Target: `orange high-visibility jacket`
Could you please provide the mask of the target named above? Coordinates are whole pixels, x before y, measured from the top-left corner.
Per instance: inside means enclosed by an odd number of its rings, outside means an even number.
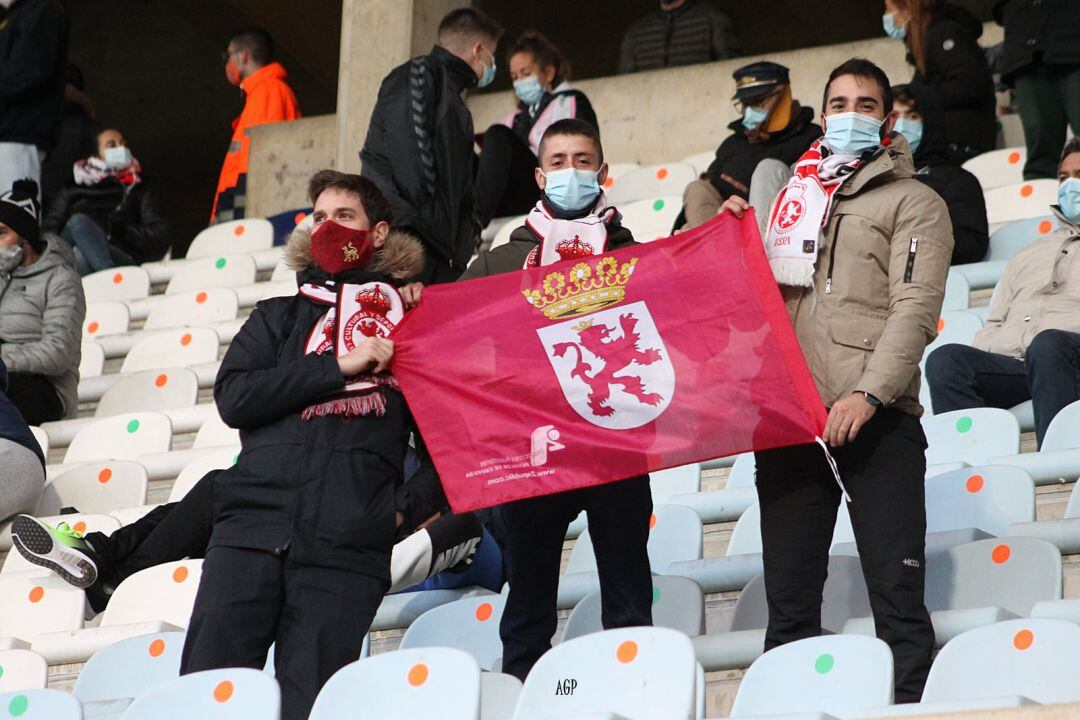
[[[233,123],[233,134],[229,149],[224,161],[215,196],[211,218],[212,222],[217,214],[218,199],[222,193],[236,186],[241,175],[246,174],[248,170],[250,139],[247,133],[248,128],[263,124],[294,120],[301,117],[300,109],[294,93],[286,82],[287,72],[279,63],[273,62],[261,68],[242,81],[240,86],[245,95],[245,104],[241,114]]]

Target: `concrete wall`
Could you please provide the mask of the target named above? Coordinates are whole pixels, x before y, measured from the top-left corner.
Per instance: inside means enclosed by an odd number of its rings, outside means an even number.
[[[315,171],[334,166],[337,146],[337,117],[333,115],[321,115],[292,122],[260,126],[251,130],[252,149],[250,154],[247,215],[251,217],[262,217],[309,205],[306,193],[308,180]]]

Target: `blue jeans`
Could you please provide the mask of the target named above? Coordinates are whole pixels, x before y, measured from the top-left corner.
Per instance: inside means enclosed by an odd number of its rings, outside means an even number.
[[[81,276],[120,265],[134,264],[133,258],[125,252],[109,244],[105,231],[87,215],[75,212],[68,220],[61,231],[61,237],[75,248],[76,266]]]

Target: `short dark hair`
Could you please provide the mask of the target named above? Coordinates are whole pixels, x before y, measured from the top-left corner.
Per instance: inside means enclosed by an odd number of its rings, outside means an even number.
[[[507,54],[508,59],[519,53],[530,54],[541,68],[555,67],[555,84],[570,77],[570,67],[558,47],[539,31],[528,30],[517,39]]]
[[[265,65],[273,59],[274,53],[274,44],[269,32],[260,28],[252,27],[235,32],[230,38],[230,42],[249,52],[252,60],[259,65]]]
[[[894,104],[899,104],[910,107],[913,111],[919,111],[918,101],[915,95],[907,84],[892,87],[893,98]]]
[[[380,222],[390,223],[394,217],[390,204],[380,190],[370,179],[354,174],[345,173],[335,170],[327,169],[316,172],[309,182],[308,195],[313,206],[321,194],[327,190],[333,189],[348,193],[358,198],[372,226]]]
[[[884,105],[883,110],[886,115],[892,111],[893,103],[893,95],[890,82],[884,71],[872,61],[862,58],[851,58],[833,70],[830,74],[823,93],[822,112],[826,114],[829,92],[832,82],[839,77],[847,75],[871,79],[880,87]]]
[[[1059,163],[1059,170],[1069,156],[1076,153],[1080,153],[1080,137],[1072,137],[1065,144]]]
[[[445,46],[450,43],[481,37],[499,41],[505,29],[489,15],[478,9],[470,7],[463,7],[450,11],[441,21],[438,28],[437,39],[439,44]]]
[[[542,162],[544,147],[549,137],[562,136],[579,136],[588,138],[592,141],[597,151],[600,163],[603,164],[604,160],[603,150],[598,129],[588,121],[576,118],[570,118],[557,121],[551,124],[543,134],[538,149],[538,159]]]

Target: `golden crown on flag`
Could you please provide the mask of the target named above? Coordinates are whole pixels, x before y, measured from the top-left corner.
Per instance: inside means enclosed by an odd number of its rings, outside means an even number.
[[[585,261],[576,263],[567,274],[560,272],[549,273],[544,279],[540,290],[534,289],[522,291],[526,300],[552,320],[567,318],[593,312],[621,302],[625,299],[625,289],[637,263],[637,258],[632,258],[620,265],[614,257],[606,256],[593,263]]]

